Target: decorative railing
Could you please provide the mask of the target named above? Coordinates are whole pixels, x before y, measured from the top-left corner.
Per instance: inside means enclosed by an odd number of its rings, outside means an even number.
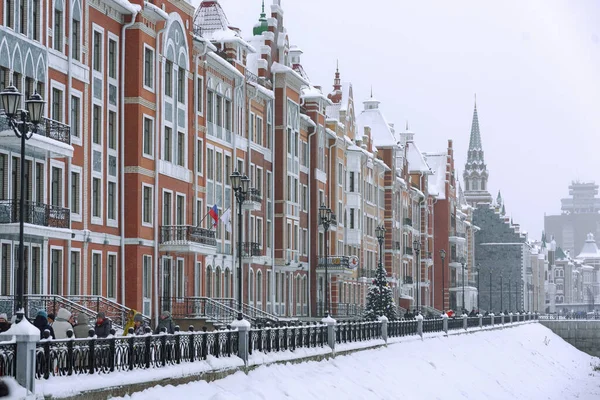
[[[246,303],[242,303],[242,312],[245,318],[252,321],[256,324],[275,323],[279,323],[281,320],[281,318],[250,305]],[[233,298],[212,298],[212,300],[232,309],[238,310],[239,309],[237,300]]]
[[[413,277],[411,276],[405,276],[404,279],[404,284],[413,284]]]
[[[463,318],[450,318],[452,319],[448,319],[448,329],[451,330],[463,329],[464,327]]]
[[[245,77],[247,82],[251,82],[256,83],[258,82],[258,76],[255,74],[247,70],[245,72]]]
[[[423,331],[424,333],[433,332],[439,332],[443,331],[443,319],[439,318],[436,318],[432,319],[424,319],[423,322]]]
[[[363,316],[365,309],[363,305],[351,303],[330,303],[329,306],[329,315],[335,318],[354,318],[352,319],[360,318]],[[317,317],[325,317],[326,315],[325,304],[322,302],[317,302]]]
[[[106,317],[112,321],[114,325],[121,327],[125,326],[131,308],[129,308],[105,297],[90,295],[69,295],[63,297],[67,300],[80,305],[86,309],[91,310],[97,314],[99,312],[104,312]],[[143,316],[145,322],[149,324],[151,322],[150,318]]]
[[[24,215],[24,222],[30,224],[47,227],[68,229],[70,226],[70,210],[67,208],[25,200]],[[16,223],[20,222],[20,209],[19,200],[0,200],[0,224]]]
[[[388,337],[398,337],[414,335],[418,333],[417,326],[418,328],[418,322],[415,320],[407,320],[401,319],[403,320],[392,321],[388,322]]]
[[[216,246],[216,232],[213,230],[187,225],[175,225],[173,226],[161,226],[161,244],[185,244],[190,242],[202,244],[210,246]]]
[[[208,356],[219,357],[238,356],[238,332],[234,330],[226,330],[210,332],[194,332],[192,327],[189,332],[180,332],[177,326],[175,334],[150,335],[150,329],[146,328],[147,335],[135,336],[117,336],[101,339],[94,338],[54,340],[42,340],[36,344],[36,379],[47,379],[51,376],[69,376],[83,374],[98,374],[155,368],[202,360],[206,360]]]
[[[405,217],[403,220],[403,225],[410,226],[412,227],[412,219],[410,218]]]
[[[358,277],[361,278],[375,278],[377,273],[378,272],[374,269],[360,268],[357,269]]]
[[[318,267],[324,268],[327,263],[328,268],[349,268],[349,256],[330,256],[326,258],[321,256],[318,259]]]
[[[16,343],[8,342],[0,342],[0,377],[10,376],[11,377],[16,377]]]
[[[258,203],[262,203],[263,198],[260,189],[254,188],[249,188],[246,197],[247,202],[248,201],[256,202]]]
[[[250,355],[259,352],[267,353],[285,351],[289,350],[293,351],[299,348],[311,348],[327,346],[327,326],[322,324],[310,323],[304,325],[300,324],[291,324],[290,326],[278,327],[255,328],[250,330],[248,351]]]
[[[44,117],[38,125],[35,134],[42,136],[67,144],[71,144],[70,126],[60,122]],[[11,129],[4,110],[0,110],[0,131]]]
[[[469,328],[474,327],[478,327],[479,325],[479,318],[477,317],[468,317],[467,320],[467,327]]]
[[[243,242],[242,245],[242,256],[245,257],[257,257],[262,255],[261,252],[260,244],[259,243],[251,242]]]
[[[375,321],[371,322],[349,322],[336,324],[336,343],[338,344],[352,342],[357,342],[376,339],[380,339],[382,336],[382,328],[381,330],[382,323],[379,321]]]
[[[161,310],[170,312],[173,318],[186,318],[193,319],[202,318],[221,326],[226,326],[235,320],[238,315],[237,309],[221,303],[211,298],[205,297],[160,297]],[[249,316],[245,315],[243,316],[253,324],[255,320]]]

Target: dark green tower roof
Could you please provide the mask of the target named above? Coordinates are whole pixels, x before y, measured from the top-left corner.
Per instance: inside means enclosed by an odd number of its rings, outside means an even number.
[[[259,22],[254,26],[253,31],[253,35],[255,36],[260,35],[264,32],[268,31],[268,24],[265,12],[264,4],[264,0],[262,2],[262,11],[260,15]]]

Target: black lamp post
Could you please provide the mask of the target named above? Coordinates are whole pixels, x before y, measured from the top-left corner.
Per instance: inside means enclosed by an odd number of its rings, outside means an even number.
[[[511,290],[511,278],[509,275],[508,280],[508,288],[509,306],[508,311],[511,312],[512,312],[512,307]]]
[[[442,263],[442,310],[444,313],[446,309],[445,306],[445,262],[446,252],[443,248],[439,251]]]
[[[480,306],[480,272],[481,268],[480,264],[477,264],[476,268],[477,276],[477,311],[479,314]]]
[[[421,311],[420,310],[420,282],[421,278],[420,271],[420,242],[417,238],[413,242],[413,247],[416,254],[416,262],[417,272],[416,270],[417,276],[417,303],[416,301],[417,312]]]
[[[501,301],[500,312],[503,312],[503,273],[501,270],[500,274],[500,278],[501,288],[500,292],[501,296]]]
[[[490,298],[489,307],[490,308],[489,311],[491,313],[493,312],[492,305],[493,307],[492,292],[492,281],[493,271],[491,265],[489,269],[490,274],[489,291]]]
[[[463,258],[461,258],[462,272],[462,281],[463,285],[462,296],[462,303],[463,313],[466,309],[465,298],[465,274],[466,268],[465,270],[466,264],[465,259]]]
[[[323,260],[324,258],[325,270],[325,313],[326,317],[329,317],[329,283],[328,266],[329,262],[328,255],[328,232],[329,228],[333,221],[332,218],[332,210],[323,204],[319,207],[319,224],[323,226],[324,230],[324,250],[325,254]]]
[[[15,310],[17,317],[16,322],[19,323],[24,317],[25,266],[24,259],[24,242],[25,180],[24,176],[25,172],[25,147],[26,141],[37,131],[37,127],[43,117],[43,113],[45,102],[40,95],[36,92],[25,101],[26,109],[19,109],[22,95],[12,84],[0,93],[1,103],[4,110],[10,126],[13,130],[16,136],[21,139],[20,158],[20,173],[19,220],[19,262],[16,277],[16,295]]]
[[[230,181],[236,197],[238,208],[238,216],[237,220],[238,224],[238,274],[237,278],[238,284],[238,320],[243,320],[243,309],[242,288],[243,282],[242,275],[243,277],[242,256],[242,207],[248,192],[250,180],[246,175],[241,175],[236,169],[230,176]]]
[[[378,268],[382,271],[380,271],[383,275],[387,275],[384,269],[382,255],[383,257],[383,244],[384,242],[386,229],[385,229],[384,225],[380,225],[375,229],[376,233],[376,236],[378,240],[379,244],[379,263]],[[383,287],[383,282],[379,282],[379,288],[380,304],[384,304]]]

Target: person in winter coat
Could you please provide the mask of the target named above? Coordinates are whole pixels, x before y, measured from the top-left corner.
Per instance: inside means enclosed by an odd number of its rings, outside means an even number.
[[[55,338],[54,332],[52,327],[48,322],[47,316],[47,312],[44,310],[39,310],[34,321],[33,325],[39,329],[40,331],[40,338],[43,339],[43,334],[46,329],[50,332],[50,336],[51,338]]]
[[[159,334],[162,330],[164,328],[166,329],[166,333],[171,334],[175,333],[174,332],[174,325],[172,320],[171,313],[168,311],[163,311],[159,319],[159,322],[156,328],[155,333],[155,334]]]
[[[77,323],[73,329],[74,330],[75,338],[85,338],[89,337],[89,330],[90,328],[89,323],[89,319],[87,315],[83,313],[79,313],[77,317]]]
[[[52,325],[56,339],[68,339],[67,331],[73,329],[72,322],[72,315],[69,311],[64,308],[60,308],[57,314],[54,322]]]
[[[134,328],[134,316],[139,313],[135,310],[131,308],[128,313],[127,319],[126,323],[124,327],[123,336],[127,336],[129,329],[130,328]]]
[[[95,327],[94,326],[96,337],[99,338],[105,338],[109,336],[112,325],[111,321],[106,317],[104,312],[99,312],[97,316]]]
[[[8,318],[6,313],[2,313],[1,315],[0,313],[0,332],[4,332],[10,329],[11,325],[11,324],[12,323],[8,322]]]
[[[137,335],[143,335],[147,332],[145,332],[146,325],[143,318],[142,314],[138,313],[137,313],[134,318],[134,334]]]

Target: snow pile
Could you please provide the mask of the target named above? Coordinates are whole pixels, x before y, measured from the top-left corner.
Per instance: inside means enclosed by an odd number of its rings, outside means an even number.
[[[324,361],[295,364],[262,366],[246,375],[241,372],[211,383],[201,381],[179,386],[155,387],[124,398],[134,400],[161,400],[167,398],[185,398],[221,400],[232,399],[363,399],[505,399],[571,399],[590,400],[600,398],[600,373],[593,371],[593,365],[600,365],[600,360],[577,350],[540,324],[524,324],[514,328],[499,330],[488,330],[474,334],[445,337],[440,336],[420,341],[394,344],[384,348],[359,352]]]

